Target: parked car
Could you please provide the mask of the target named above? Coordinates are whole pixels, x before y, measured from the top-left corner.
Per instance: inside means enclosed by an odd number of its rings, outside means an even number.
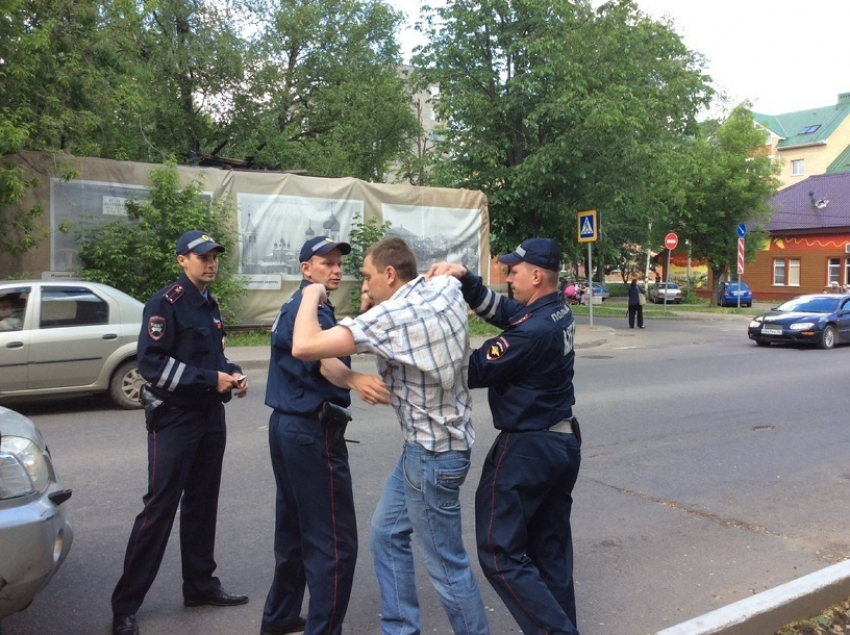
[[[809,294],[799,296],[776,307],[770,311],[754,318],[750,323],[748,329],[748,337],[760,346],[767,346],[773,343],[800,343],[816,345],[823,349],[831,349],[841,341],[850,342],[850,294]]]
[[[602,284],[596,281],[592,281],[592,295],[595,297],[600,297],[602,302],[610,297],[610,292],[608,288]],[[576,285],[587,284],[587,280],[581,280],[576,283]]]
[[[107,392],[116,404],[127,409],[140,407],[139,391],[144,382],[137,370],[136,349],[142,320],[143,304],[123,292],[103,284],[81,281],[30,281],[0,281],[0,307],[12,307],[12,315],[0,322],[0,400],[15,398]]]
[[[752,307],[753,296],[751,291],[746,282],[740,281],[723,281],[720,286],[718,298],[718,306],[737,306],[740,298],[740,306]]]
[[[40,432],[31,420],[16,412],[0,406],[0,583],[0,619],[27,607],[39,591],[45,587],[62,565],[73,543],[73,532],[64,503],[71,497],[71,490],[62,487],[55,471],[51,455]]]
[[[681,290],[676,283],[668,283],[660,282],[655,284],[649,297],[650,300],[656,303],[664,303],[666,295],[666,303],[681,303],[683,299],[683,295]]]

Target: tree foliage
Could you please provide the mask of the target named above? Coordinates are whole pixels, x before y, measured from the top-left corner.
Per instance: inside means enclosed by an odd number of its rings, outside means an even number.
[[[427,11],[423,28],[431,39],[414,61],[421,69],[421,83],[439,85],[438,114],[448,123],[441,150],[447,158],[437,171],[440,184],[482,189],[489,197],[495,251],[506,251],[530,235],[549,235],[578,256],[575,212],[587,209],[602,210],[609,229],[617,218],[632,216],[646,222],[665,213],[657,203],[675,179],[675,140],[695,130],[695,115],[711,96],[700,57],[686,48],[670,24],[649,19],[629,0],[611,1],[594,10],[588,0],[460,0]],[[619,245],[627,236],[603,233],[602,244]]]
[[[363,276],[361,268],[366,251],[374,244],[381,240],[392,225],[389,221],[380,222],[377,218],[373,218],[368,221],[363,222],[359,213],[355,213],[349,235],[349,243],[351,247],[351,252],[346,258],[346,270],[355,277],[355,281],[350,290],[351,311],[355,314],[359,312]]]
[[[682,154],[680,190],[676,194],[671,221],[681,237],[691,240],[692,256],[707,262],[716,285],[728,270],[734,269],[737,258],[737,225],[744,222],[752,229],[747,237],[747,261],[753,261],[767,234],[757,226],[770,218],[769,200],[779,188],[778,173],[781,167],[764,152],[764,132],[755,126],[747,103],[735,108],[724,122],[706,122],[696,136],[688,140]]]
[[[142,301],[146,301],[153,293],[176,279],[183,272],[176,260],[175,247],[178,237],[188,230],[202,229],[228,250],[219,260],[219,272],[212,291],[221,302],[223,319],[228,322],[236,315],[235,303],[242,291],[242,286],[235,274],[236,235],[231,223],[234,213],[231,202],[221,199],[209,201],[203,197],[201,180],[180,189],[176,165],[172,162],[151,171],[150,200],[134,200],[126,203],[127,220],[121,219],[102,224],[78,224],[65,226],[62,230],[75,232],[79,248],[80,274],[86,279],[111,285]]]

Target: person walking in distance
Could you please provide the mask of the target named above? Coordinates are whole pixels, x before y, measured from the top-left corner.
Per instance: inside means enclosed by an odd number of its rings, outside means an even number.
[[[487,387],[494,426],[501,431],[486,457],[476,495],[476,533],[479,562],[487,578],[526,635],[578,635],[573,574],[573,552],[571,528],[572,492],[579,472],[581,439],[578,422],[573,415],[574,338],[575,324],[571,309],[563,304],[556,289],[562,253],[555,242],[545,237],[525,240],[514,252],[497,258],[508,267],[507,281],[513,292],[513,299],[499,295],[483,286],[482,279],[458,264],[440,263],[432,266],[426,277],[450,275],[460,279],[464,298],[479,316],[504,331],[472,352],[469,365],[469,387]]]
[[[629,328],[634,328],[635,324],[635,317],[637,317],[637,324],[638,328],[644,328],[643,306],[646,300],[644,290],[637,285],[636,279],[632,279],[628,289],[628,318]]]
[[[350,370],[350,356],[307,362],[292,357],[293,328],[306,286],[320,284],[328,293],[340,287],[343,257],[350,252],[350,245],[324,236],[316,236],[305,242],[300,252],[301,286],[282,306],[272,328],[269,374],[265,402],[273,409],[269,424],[269,446],[276,487],[274,548],[275,563],[273,580],[266,599],[261,624],[261,635],[283,635],[302,631],[308,635],[340,635],[348,606],[354,574],[358,545],[352,483],[347,447],[343,438],[336,438],[321,414],[329,407],[345,409],[351,404],[349,389],[356,389],[363,400],[372,403],[389,403],[389,394],[380,378],[356,373]],[[328,301],[316,308],[315,315],[323,329],[336,325],[333,305]],[[309,589],[309,605],[306,621],[300,615],[305,589]]]
[[[144,507],[136,519],[128,541],[122,574],[112,594],[113,635],[138,635],[136,614],[160,567],[178,507],[180,507],[180,546],[183,580],[182,590],[184,606],[235,606],[248,603],[248,596],[227,593],[213,574],[217,567],[214,552],[219,492],[226,439],[224,406],[235,389],[237,397],[245,397],[249,386],[239,367],[226,359],[223,346],[223,330],[218,302],[207,290],[218,274],[218,257],[225,249],[204,232],[195,230],[184,233],[176,243],[177,260],[184,272],[176,282],[154,293],[145,306],[138,347],[138,368],[158,406],[150,411],[156,413],[148,418],[148,490],[143,499]]]

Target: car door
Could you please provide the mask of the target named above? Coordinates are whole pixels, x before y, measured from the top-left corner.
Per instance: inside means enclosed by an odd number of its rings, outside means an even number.
[[[32,321],[31,317],[33,304],[32,299],[32,287],[27,285],[10,287],[6,286],[0,292],[0,297],[13,297],[15,301],[15,315],[22,320],[21,329],[9,330],[0,330],[0,393],[23,390],[27,387],[28,357]]]
[[[839,334],[839,342],[850,343],[850,298],[844,298],[841,302],[837,315],[837,323]]]
[[[28,384],[29,389],[39,389],[70,386],[87,386],[95,382],[107,357],[115,348],[120,334],[117,325],[110,325],[110,302],[85,286],[70,284],[42,285],[38,311],[38,328],[33,330],[30,342]]]

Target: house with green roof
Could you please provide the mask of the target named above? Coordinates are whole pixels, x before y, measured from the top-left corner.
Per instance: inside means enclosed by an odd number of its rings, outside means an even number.
[[[850,172],[850,91],[838,95],[837,104],[779,115],[753,113],[755,122],[766,130],[768,151],[772,157],[782,162],[782,170],[779,176],[783,188],[796,184],[813,175],[841,172]]]

